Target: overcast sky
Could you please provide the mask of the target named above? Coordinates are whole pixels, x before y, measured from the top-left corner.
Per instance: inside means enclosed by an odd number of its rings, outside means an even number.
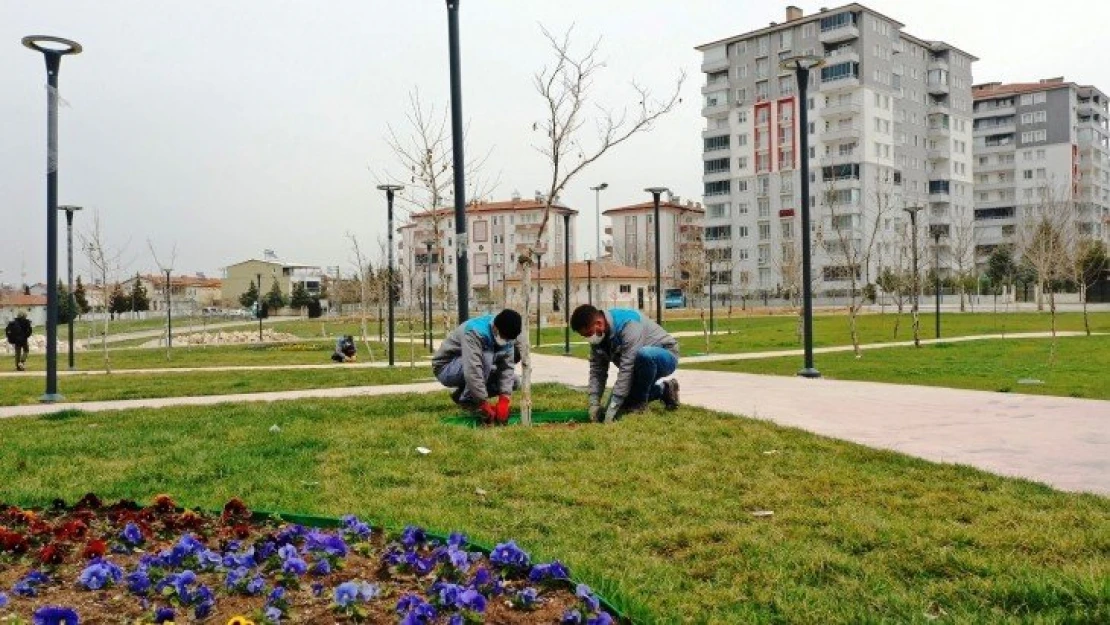
[[[285,260],[351,268],[346,231],[369,242],[385,235],[385,202],[371,173],[396,167],[384,140],[387,123],[402,124],[409,90],[419,88],[425,100],[446,107],[449,93],[446,12],[443,0],[191,0],[185,3],[126,0],[0,0],[0,283],[35,282],[45,278],[45,72],[42,58],[18,43],[25,34],[49,34],[79,40],[85,53],[62,61],[59,201],[99,210],[108,243],[127,248],[128,272],[154,270],[146,239],[160,249],[178,248],[177,272],[219,275],[221,267],[273,249]],[[592,185],[608,181],[601,207],[647,200],[646,186],[665,185],[684,197],[700,199],[700,57],[693,46],[782,21],[786,2],[689,0],[462,0],[461,25],[464,115],[471,125],[471,151],[493,150],[486,170],[501,181],[492,195],[505,199],[515,190],[527,196],[546,185],[545,163],[533,147],[532,124],[541,118],[543,104],[531,85],[531,75],[551,57],[537,24],[559,31],[575,23],[580,43],[602,35],[606,65],[595,92],[599,103],[618,108],[634,97],[627,83],[633,77],[662,93],[683,69],[688,75],[682,107],[646,134],[616,149],[574,181],[563,199],[589,217],[578,222],[583,241],[594,240]],[[1110,70],[1104,62],[1110,3],[1073,0],[1034,2],[1007,0],[874,0],[864,4],[906,24],[913,36],[944,40],[981,58],[973,67],[975,81],[1023,81],[1059,75],[1110,90]],[[800,1],[806,14],[840,3]],[[60,230],[60,275],[64,275],[64,218]],[[78,231],[88,226],[89,214],[78,215]],[[87,263],[79,257],[77,272],[87,273]]]

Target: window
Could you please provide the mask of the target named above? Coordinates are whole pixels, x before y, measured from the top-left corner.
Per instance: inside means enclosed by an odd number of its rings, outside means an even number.
[[[1042,142],[1046,140],[1047,136],[1047,130],[1038,130],[1036,131],[1022,132],[1022,143]]]
[[[792,95],[794,92],[795,81],[793,77],[779,77],[779,92],[781,96],[785,96]]]
[[[762,36],[757,40],[756,53],[757,56],[767,56],[769,49],[769,36]]]
[[[748,74],[748,65],[739,65],[736,70],[736,77],[739,79],[743,79],[747,78]]]
[[[762,81],[756,83],[755,97],[757,101],[762,100],[766,100],[769,96],[768,85],[768,81]]]
[[[748,110],[740,110],[737,114],[737,122],[742,124],[747,123],[748,119]]]
[[[821,31],[825,32],[845,27],[850,27],[855,26],[856,21],[854,13],[848,12],[843,12],[832,16],[824,17],[820,20]]]
[[[737,168],[740,170],[746,170],[748,167],[748,157],[738,157],[737,162]]]
[[[631,284],[620,284],[619,287],[619,292],[622,294],[631,294]]]
[[[708,182],[704,183],[704,196],[728,195],[731,191],[731,181],[727,180],[722,181]]]
[[[727,240],[731,239],[731,226],[724,225],[726,226],[709,226],[704,229],[704,240],[709,241]]]
[[[769,217],[770,215],[770,209],[769,198],[761,198],[757,200],[758,212],[758,216],[762,218]]]
[[[712,137],[706,137],[704,140],[704,151],[707,152],[726,149],[729,149],[730,145],[730,135],[726,134]]]
[[[771,227],[769,223],[761,223],[758,225],[759,233],[759,240],[769,240],[771,235]]]
[[[755,77],[758,79],[764,79],[768,77],[769,71],[769,59],[766,58],[756,59],[755,68]]]
[[[782,238],[787,239],[793,238],[794,226],[794,221],[781,221],[781,230]]]
[[[708,160],[704,162],[704,174],[710,174],[725,173],[730,171],[731,158],[723,158]]]
[[[749,228],[746,226],[738,226],[738,238],[743,239],[748,238],[749,234]]]
[[[858,78],[858,63],[852,62],[845,62],[821,68],[821,82],[828,82],[850,78]]]
[[[740,88],[742,89],[737,89],[736,94],[735,104],[739,105],[747,101],[747,96],[746,89]],[[741,121],[746,121],[746,112],[741,112],[744,113],[744,117]]]
[[[793,32],[792,28],[779,32],[779,46],[780,50],[788,50],[792,48]]]
[[[737,188],[736,190],[740,192],[744,192],[748,191],[748,180],[737,180]]]
[[[737,135],[737,145],[741,147],[748,145],[748,136],[746,132],[742,134]]]
[[[749,210],[748,203],[744,202],[740,202],[742,203],[738,203],[738,214],[743,215],[748,214]]]
[[[706,205],[706,217],[710,219],[717,219],[729,217],[731,213],[731,203],[714,203]]]
[[[833,215],[831,219],[831,227],[835,230],[844,230],[851,229],[853,224],[853,215]]]
[[[737,251],[738,260],[745,261],[749,260],[749,248],[738,248]]]

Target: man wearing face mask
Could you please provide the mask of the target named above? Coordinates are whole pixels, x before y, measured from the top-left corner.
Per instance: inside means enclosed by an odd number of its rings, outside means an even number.
[[[591,420],[598,421],[602,415],[601,400],[607,380],[610,363],[616,365],[619,371],[603,421],[609,423],[623,414],[644,409],[651,400],[662,400],[668,410],[676,409],[679,404],[679,386],[676,379],[662,380],[675,372],[678,362],[678,345],[676,340],[657,324],[636,310],[615,308],[603,311],[589,305],[582,305],[575,310],[571,318],[571,329],[585,338],[592,345],[589,366],[589,411]]]
[[[443,342],[432,358],[432,368],[437,380],[445,386],[454,389],[451,396],[456,403],[478,413],[486,423],[507,423],[509,414],[510,397],[515,385],[514,357],[516,340],[522,328],[521,314],[506,308],[496,315],[487,315],[471,319],[454,329]],[[496,404],[491,403],[491,397],[499,397]]]

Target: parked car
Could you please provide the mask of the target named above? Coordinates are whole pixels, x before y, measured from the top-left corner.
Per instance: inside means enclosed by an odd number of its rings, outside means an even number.
[[[664,290],[664,305],[666,309],[683,308],[687,307],[687,300],[682,289],[676,288],[673,288]]]

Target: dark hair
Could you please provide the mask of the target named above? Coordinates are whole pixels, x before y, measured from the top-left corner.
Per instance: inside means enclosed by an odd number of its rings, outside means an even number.
[[[504,309],[494,317],[493,324],[502,339],[509,340],[515,340],[520,334],[522,327],[522,319],[519,313],[510,309]]]
[[[577,333],[581,333],[589,328],[594,321],[596,317],[601,311],[592,305],[581,305],[574,310],[570,320],[571,329]]]

